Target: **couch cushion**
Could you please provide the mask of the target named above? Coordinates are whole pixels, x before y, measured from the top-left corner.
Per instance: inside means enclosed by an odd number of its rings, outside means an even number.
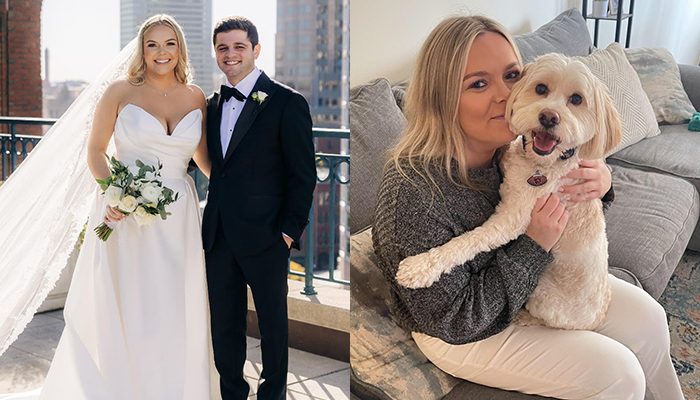
[[[665,288],[687,245],[700,214],[700,201],[697,191],[688,181],[671,176],[613,165],[613,185],[615,189],[615,200],[606,213],[606,228],[609,244],[609,262],[611,266],[623,268],[630,271],[638,278],[645,290],[658,299]]]
[[[382,391],[390,399],[404,399],[409,392],[415,399],[439,399],[457,385],[460,381],[437,368],[422,354],[409,334],[395,324],[391,318],[388,303],[390,297],[388,284],[377,266],[372,244],[371,229],[366,230],[351,236],[351,311],[353,324],[351,329],[350,352],[350,360],[353,372],[354,385],[363,386],[366,392]]]
[[[700,158],[697,154],[700,150],[700,133],[689,131],[686,125],[665,125],[660,128],[661,134],[652,138],[646,139],[613,154],[608,158],[615,164],[624,165],[644,170],[663,173],[681,177],[691,182],[700,192]]]
[[[354,233],[372,224],[376,205],[376,197],[381,181],[383,168],[388,156],[387,151],[396,141],[402,132],[406,123],[405,117],[396,104],[389,82],[385,79],[378,79],[367,84],[352,88],[350,95],[350,128],[352,161],[350,168],[352,181],[350,195],[351,212],[350,225],[350,232]]]
[[[647,171],[657,172],[682,178],[693,184],[698,192],[700,192],[700,159],[697,155],[700,144],[700,133],[688,131],[687,126],[683,125],[667,125],[661,126],[661,134],[655,137],[643,140],[612,155],[607,159],[611,163]],[[700,251],[700,225],[695,230],[688,245],[691,250]]]
[[[688,122],[695,110],[684,89],[680,76],[679,68],[673,56],[668,50],[661,48],[637,48],[624,50],[629,61],[638,75],[643,88],[654,109],[657,122],[661,123],[678,124]]]
[[[560,53],[569,56],[584,56],[589,54],[592,45],[587,25],[579,10],[572,8],[562,13],[554,19],[533,32],[514,36],[514,39],[518,47],[524,63],[532,62],[537,56],[549,53]]]
[[[700,66],[680,64],[679,65],[680,74],[684,89],[693,105],[696,110],[700,111]]]
[[[578,58],[587,65],[594,75],[604,82],[609,91],[621,118],[623,133],[622,141],[613,152],[617,151],[637,142],[643,138],[656,136],[660,133],[653,109],[641,85],[639,78],[627,59],[621,46],[617,43],[612,43],[606,49],[597,51],[588,56]]]

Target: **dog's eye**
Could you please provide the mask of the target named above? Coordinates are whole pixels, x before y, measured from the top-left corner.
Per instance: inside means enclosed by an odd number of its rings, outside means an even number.
[[[540,95],[544,95],[548,93],[549,90],[547,86],[543,84],[538,84],[535,89],[536,93]]]
[[[581,104],[583,99],[582,96],[576,93],[573,93],[570,98],[570,102],[575,105],[579,105]]]

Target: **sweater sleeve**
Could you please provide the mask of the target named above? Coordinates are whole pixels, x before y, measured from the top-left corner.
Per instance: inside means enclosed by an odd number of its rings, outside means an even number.
[[[504,246],[488,253],[480,253],[473,260],[453,269],[449,274],[443,274],[440,279],[428,288],[410,289],[400,286],[396,281],[396,272],[400,261],[409,256],[424,252],[446,242],[455,236],[454,225],[446,209],[441,210],[439,196],[434,196],[431,202],[421,201],[424,196],[420,189],[410,185],[401,185],[398,198],[415,200],[403,202],[388,213],[395,212],[395,218],[391,218],[393,226],[375,225],[380,268],[390,282],[395,298],[410,316],[413,328],[428,335],[438,337],[449,343],[458,344],[476,341],[500,332],[508,326],[536,286],[540,275],[545,266],[552,261],[552,256],[527,236],[522,235]],[[464,199],[470,209],[483,210],[477,202],[485,202],[477,191],[472,199]],[[483,213],[473,216],[483,220]]]

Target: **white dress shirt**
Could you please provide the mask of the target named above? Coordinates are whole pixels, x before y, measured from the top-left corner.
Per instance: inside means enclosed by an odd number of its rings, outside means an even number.
[[[224,102],[222,109],[221,123],[220,128],[220,137],[223,156],[225,157],[229,144],[231,140],[234,128],[245,104],[248,100],[255,85],[262,72],[256,67],[235,86],[232,85],[227,81],[225,86],[234,87],[242,93],[247,98],[242,102],[233,97]]]

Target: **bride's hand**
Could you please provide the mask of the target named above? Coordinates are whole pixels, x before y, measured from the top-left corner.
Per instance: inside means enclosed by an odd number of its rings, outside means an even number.
[[[106,211],[105,218],[105,222],[117,222],[121,220],[127,216],[125,215],[118,210],[110,206],[107,206]]]

